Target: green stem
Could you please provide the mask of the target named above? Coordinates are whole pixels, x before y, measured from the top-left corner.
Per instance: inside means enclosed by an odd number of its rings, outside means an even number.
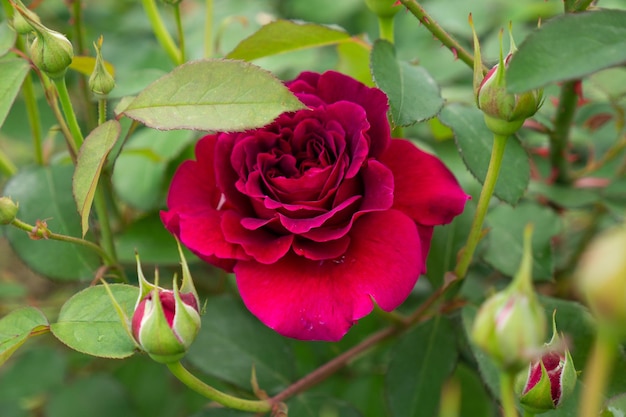
[[[474,62],[473,55],[464,48],[433,19],[416,0],[400,0],[400,3],[406,7],[433,35],[442,42],[444,46],[451,50],[456,57],[473,69]],[[483,71],[486,73],[488,69],[483,67]]]
[[[74,28],[75,36],[76,49],[80,55],[87,54],[88,52],[85,43],[85,35],[83,13],[83,5],[82,0],[72,0],[72,23]],[[96,120],[94,118],[95,109],[91,97],[91,92],[88,85],[86,76],[80,73],[78,86],[81,97],[81,104],[84,108],[84,114],[86,114],[86,123],[89,128],[95,127]]]
[[[183,63],[181,51],[179,50],[166,28],[160,16],[156,5],[155,0],[142,0],[143,7],[150,22],[154,33],[158,41],[175,65],[179,65]]]
[[[98,102],[98,125],[100,125],[106,122],[106,116],[107,100],[105,99],[99,99]]]
[[[556,176],[556,183],[567,184],[570,182],[568,161],[566,157],[570,131],[577,105],[578,97],[576,93],[576,85],[580,80],[567,81],[562,86],[556,116],[554,129],[550,136],[550,161],[553,172]]]
[[[213,54],[213,22],[214,18],[213,13],[214,10],[213,5],[213,0],[205,0],[205,17],[204,40],[204,54],[205,58],[210,58]]]
[[[618,344],[614,337],[613,331],[605,326],[600,325],[592,352],[585,367],[585,371],[584,388],[579,409],[579,417],[598,416],[603,402],[605,390],[610,377],[613,363],[618,351]]]
[[[379,15],[378,20],[379,30],[379,34],[380,38],[388,41],[393,44],[394,42],[394,16],[390,17],[380,17]]]
[[[224,393],[208,385],[196,377],[183,367],[180,362],[166,364],[172,374],[187,386],[196,392],[211,400],[219,403],[229,408],[256,413],[266,413],[272,410],[272,402],[261,400],[247,400],[238,398]]]
[[[5,153],[0,148],[0,172],[4,174],[8,177],[10,177],[17,173],[18,169],[15,165]]]
[[[477,208],[466,244],[464,248],[460,259],[456,267],[455,272],[456,276],[460,279],[464,278],[466,274],[481,236],[484,219],[499,175],[500,168],[508,137],[494,134],[494,141],[489,164],[482,190],[477,204]]]
[[[26,223],[18,219],[14,219],[11,223],[13,226],[41,239],[51,239],[80,245],[90,249],[97,253],[107,265],[112,265],[115,263],[105,251],[99,246],[87,240],[70,236],[55,233],[50,231],[44,226],[34,226]]]
[[[22,94],[24,99],[32,137],[36,163],[40,165],[44,165],[44,160],[42,144],[42,132],[39,111],[33,85],[32,77],[29,72],[26,76],[22,85]]]
[[[174,4],[174,12],[179,42],[179,46],[181,63],[183,63],[186,61],[185,46],[185,39],[182,21],[180,10],[180,3]]]
[[[108,253],[111,263],[107,263],[107,265],[113,265],[117,263],[117,256],[114,244],[113,235],[108,215],[108,210],[106,204],[105,194],[101,185],[97,185],[94,196],[94,207],[100,226],[100,240],[104,250]]]
[[[504,417],[518,417],[518,415],[515,403],[514,384],[515,374],[505,371],[500,373],[500,384],[501,404],[503,408],[504,413],[503,414]]]
[[[56,86],[60,102],[72,136],[76,149],[78,150],[82,144],[84,139],[75,115],[64,77],[61,77],[53,80]]]

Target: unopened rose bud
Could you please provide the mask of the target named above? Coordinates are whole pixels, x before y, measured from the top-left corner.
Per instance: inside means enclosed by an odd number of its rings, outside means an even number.
[[[579,290],[585,298],[594,315],[623,335],[626,333],[626,225],[621,225],[605,232],[594,240],[582,256],[576,271],[577,280]]]
[[[200,327],[199,301],[185,260],[181,252],[183,271],[183,282],[179,290],[175,276],[172,290],[167,290],[149,283],[145,278],[142,272],[139,258],[137,258],[140,293],[131,322],[132,334],[139,345],[154,360],[161,363],[171,363],[180,360],[186,353],[189,347],[196,337]],[[154,278],[158,281],[158,275]]]
[[[531,362],[527,372],[518,379],[518,391],[521,405],[530,413],[539,414],[559,407],[572,393],[576,385],[577,375],[571,355],[557,331],[555,319],[553,315],[553,335],[551,341],[545,345],[546,353],[538,360]]]
[[[473,33],[475,54],[474,59],[474,91],[478,108],[483,112],[486,124],[490,130],[496,134],[508,136],[516,132],[523,124],[526,119],[534,115],[543,102],[543,89],[538,89],[516,94],[507,92],[506,83],[506,70],[510,60],[516,50],[511,31],[511,27],[509,25],[510,42],[511,46],[508,55],[504,57],[502,47],[502,30],[500,34],[500,49],[499,62],[483,78],[479,41],[470,18]]]
[[[24,17],[21,12],[15,11],[13,15],[12,21],[12,25],[14,29],[18,34],[25,35],[30,33],[34,30],[32,26]],[[29,15],[29,20],[33,20],[40,24],[40,18],[33,12],[29,9],[24,6],[21,1],[17,0],[14,2],[22,8],[23,13]]]
[[[504,370],[508,372],[516,372],[524,368],[538,353],[545,340],[546,332],[546,325],[544,311],[535,294],[532,287],[531,268],[532,270],[531,239],[532,231],[528,226],[524,238],[524,252],[520,268],[510,285],[506,289],[491,296],[480,308],[475,319],[471,335],[473,342],[484,351]]]
[[[73,46],[65,36],[42,25],[33,13],[29,11],[22,6],[16,4],[15,9],[32,28],[36,36],[30,47],[30,55],[33,62],[40,70],[53,79],[63,77],[73,58]]]
[[[401,7],[397,4],[397,0],[364,0],[367,6],[373,13],[382,18],[391,18],[399,11]]]
[[[99,95],[106,95],[114,89],[115,83],[113,76],[107,71],[101,52],[103,39],[101,36],[98,42],[94,42],[94,47],[96,51],[96,61],[94,69],[89,79],[88,84],[92,92]]]
[[[18,204],[12,201],[12,199],[8,197],[2,196],[0,199],[0,224],[5,225],[10,224],[16,217],[18,210]]]

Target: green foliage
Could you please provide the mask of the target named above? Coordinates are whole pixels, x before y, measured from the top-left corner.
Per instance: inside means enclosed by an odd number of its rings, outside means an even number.
[[[21,59],[10,56],[0,57],[0,73],[2,73],[2,77],[0,80],[0,127],[3,124],[16,97],[20,90],[21,85],[30,68],[27,62]],[[2,39],[2,35],[0,32],[0,39]]]
[[[283,112],[298,110],[303,106],[280,82],[269,73],[255,66],[238,61],[222,60],[202,60],[185,64],[151,84],[138,95],[124,110],[125,115],[150,127],[163,130],[182,129],[232,131],[248,129],[265,125]]]
[[[5,316],[0,321],[0,365],[4,363],[34,332],[44,329],[48,326],[48,322],[44,315],[38,309],[31,307],[25,307],[20,309],[16,310]]]

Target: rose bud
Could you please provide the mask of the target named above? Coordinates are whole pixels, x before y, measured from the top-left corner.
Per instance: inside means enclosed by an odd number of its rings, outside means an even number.
[[[7,225],[11,223],[16,217],[18,210],[18,204],[12,201],[12,199],[8,197],[2,196],[0,199],[0,225]]]
[[[53,79],[64,77],[67,68],[71,63],[74,55],[72,45],[65,36],[44,26],[35,18],[33,13],[19,5],[15,5],[15,8],[32,28],[36,36],[30,47],[30,55],[33,62],[40,70]]]
[[[135,308],[131,324],[133,336],[141,348],[154,360],[161,363],[169,363],[178,361],[182,358],[197,335],[200,327],[199,301],[191,277],[187,264],[181,252],[183,272],[183,280],[180,290],[177,285],[176,278],[174,276],[173,290],[168,290],[158,287],[158,272],[155,276],[155,285],[150,284],[144,277],[138,256],[137,255],[138,274],[140,286],[140,293]]]
[[[25,35],[30,33],[34,30],[30,23],[22,16],[22,13],[15,12],[13,16],[12,23],[13,28],[18,34]],[[29,9],[25,7],[20,0],[16,0],[15,3],[19,5],[22,9],[23,13],[28,15],[30,19],[40,23],[40,19],[38,15],[37,15]]]
[[[544,311],[533,290],[531,274],[532,265],[531,244],[532,228],[527,226],[524,237],[524,251],[522,260],[519,270],[511,283],[506,289],[491,296],[480,308],[475,319],[471,335],[473,341],[484,351],[504,370],[510,372],[517,372],[527,365],[529,361],[536,357],[545,339],[546,327]]]
[[[568,398],[572,393],[576,385],[577,375],[570,352],[566,347],[562,338],[558,333],[556,328],[555,315],[553,315],[553,336],[549,343],[545,344],[546,353],[538,360],[530,363],[527,373],[519,376],[523,377],[518,380],[518,390],[520,394],[520,402],[523,408],[534,414],[542,413],[559,407],[564,399]]]
[[[503,57],[502,44],[502,30],[500,34],[500,49],[499,62],[483,77],[479,42],[470,15],[470,22],[473,33],[475,54],[474,65],[474,92],[478,108],[483,112],[486,124],[493,133],[507,136],[513,134],[521,127],[525,120],[535,114],[542,104],[543,100],[543,89],[532,90],[524,93],[515,94],[507,92],[506,83],[506,70],[510,60],[517,49],[512,36],[511,27],[509,25],[510,45],[510,50],[507,56]]]
[[[576,272],[579,290],[586,299],[587,303],[595,315],[623,335],[626,328],[626,256],[626,226],[622,225],[606,231],[593,241],[582,256]]]
[[[97,42],[94,42],[94,47],[96,51],[96,61],[94,69],[88,80],[89,87],[93,93],[100,95],[107,95],[115,86],[115,82],[113,76],[109,73],[104,64],[104,60],[101,53],[101,49],[103,41],[102,35]]]

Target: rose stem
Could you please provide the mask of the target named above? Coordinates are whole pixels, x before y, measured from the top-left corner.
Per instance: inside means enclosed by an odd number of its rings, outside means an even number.
[[[194,391],[213,401],[215,401],[227,407],[239,410],[257,413],[266,413],[272,410],[272,402],[264,400],[247,400],[238,398],[224,393],[208,385],[193,375],[179,362],[167,363],[167,366],[174,376]]]
[[[494,141],[490,160],[487,172],[477,205],[477,209],[473,220],[467,242],[462,252],[461,257],[454,271],[458,279],[464,278],[466,274],[481,236],[483,223],[499,174],[500,168],[508,136],[494,134]]]
[[[72,18],[75,34],[76,49],[80,55],[86,54],[87,52],[85,46],[84,35],[85,33],[82,6],[83,8],[82,0],[72,0]],[[91,94],[85,75],[80,74],[79,86],[82,97],[82,104],[84,107],[85,113],[87,116],[87,125],[91,128],[95,126],[96,121],[94,118],[95,110],[90,96]]]
[[[38,238],[50,239],[81,245],[94,251],[101,257],[105,264],[110,265],[114,264],[114,260],[110,257],[108,253],[99,246],[87,240],[70,236],[55,233],[48,230],[47,228],[43,229],[40,227],[28,224],[18,219],[14,219],[11,223],[11,225],[34,235]]]
[[[606,326],[601,324],[598,329],[598,331],[593,349],[585,367],[585,378],[584,382],[585,388],[582,395],[579,411],[579,417],[598,416],[603,399],[604,392],[611,372],[611,368],[615,357],[618,351],[618,344],[611,329]]]
[[[473,55],[464,48],[449,34],[429,15],[417,1],[413,0],[399,0],[401,4],[405,6],[426,28],[461,60],[473,69],[474,62]],[[487,73],[487,68],[483,68],[483,72]]]
[[[115,249],[113,241],[113,236],[108,217],[108,212],[105,197],[101,187],[96,187],[94,198],[94,206],[100,225],[101,243],[108,255],[108,259],[114,262],[109,263],[105,260],[106,265],[111,265],[115,264],[116,258]],[[65,116],[77,149],[79,149],[84,140],[73,109],[67,89],[64,76],[54,80]]]
[[[180,59],[182,64],[186,61],[185,48],[185,40],[180,9],[180,3],[176,3],[173,7],[174,7],[174,13],[179,41]]]
[[[568,163],[566,156],[570,130],[576,109],[578,97],[576,93],[576,85],[579,80],[565,82],[562,86],[556,116],[554,128],[550,135],[550,161],[553,173],[556,173],[556,182],[567,185],[570,181]]]
[[[514,385],[515,373],[504,371],[500,373],[500,384],[501,404],[503,408],[504,413],[504,417],[518,417],[514,396]]]
[[[213,10],[213,0],[206,0],[205,5],[205,17],[204,40],[204,57],[208,58],[212,57],[213,53]]]
[[[181,52],[175,44],[164,24],[160,16],[154,0],[142,0],[142,3],[147,16],[152,26],[153,31],[158,41],[175,65],[179,65],[183,63]]]
[[[10,177],[17,173],[18,169],[8,156],[0,149],[0,172],[7,176],[8,177]]]
[[[394,16],[390,17],[382,17],[378,16],[379,33],[379,37],[393,44],[394,42]]]

